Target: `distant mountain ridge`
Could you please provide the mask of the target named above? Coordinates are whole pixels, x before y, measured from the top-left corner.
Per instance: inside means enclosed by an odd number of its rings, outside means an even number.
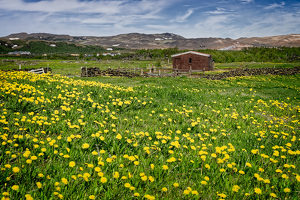
[[[174,48],[176,47],[180,49],[210,49],[233,50],[239,50],[246,47],[278,47],[282,46],[289,47],[300,47],[300,34],[294,34],[274,36],[262,37],[241,38],[237,39],[223,38],[186,38],[172,33],[152,34],[133,33],[102,37],[94,36],[79,36],[61,35],[46,33],[32,33],[30,34],[24,32],[12,34],[2,38],[12,40],[18,40],[18,39],[31,41],[34,40],[54,42],[66,42],[81,45],[89,45],[102,46],[108,48],[144,49],[157,49]]]

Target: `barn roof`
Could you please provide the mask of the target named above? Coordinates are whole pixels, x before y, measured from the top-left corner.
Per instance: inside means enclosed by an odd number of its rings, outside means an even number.
[[[210,57],[211,55],[198,52],[192,51],[187,51],[189,52],[185,52],[177,54],[172,55],[171,57],[175,57],[187,54],[194,54],[203,56]]]

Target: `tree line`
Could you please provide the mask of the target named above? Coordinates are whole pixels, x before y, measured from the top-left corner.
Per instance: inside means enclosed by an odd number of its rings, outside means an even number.
[[[49,42],[35,41],[26,42],[24,41],[14,41],[14,43],[18,43],[19,48],[14,49],[17,51],[29,51],[32,55],[26,57],[37,58],[45,58],[42,54],[47,54],[47,59],[82,59],[89,60],[93,59],[97,60],[102,59],[131,60],[155,60],[159,62],[164,60],[171,59],[171,56],[175,54],[187,51],[188,50],[179,50],[178,48],[158,49],[150,49],[132,50],[117,48],[119,49],[114,48],[114,51],[108,51],[112,54],[103,55],[104,52],[107,52],[104,47],[87,45],[86,46],[60,42],[53,43],[56,47],[51,47]],[[199,52],[210,54],[216,63],[245,62],[300,62],[300,47],[278,47],[274,48],[258,47],[253,47],[251,48],[246,48],[240,51],[232,50],[213,50],[207,49],[195,50]],[[13,44],[12,41],[0,41],[0,54],[6,54],[11,51],[15,51],[12,48]],[[79,54],[78,58],[70,55],[70,54]]]

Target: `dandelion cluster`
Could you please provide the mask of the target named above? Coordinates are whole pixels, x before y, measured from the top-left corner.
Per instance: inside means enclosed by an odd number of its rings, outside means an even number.
[[[0,133],[1,151],[0,175],[2,199],[164,199],[239,199],[296,198],[300,179],[299,170],[299,136],[297,132],[299,125],[298,114],[300,110],[299,103],[295,98],[289,96],[284,99],[274,98],[263,93],[263,85],[267,86],[271,82],[276,87],[282,87],[284,91],[299,95],[299,88],[288,84],[292,81],[297,81],[299,77],[248,77],[232,78],[220,81],[175,79],[161,81],[173,81],[172,85],[148,82],[136,87],[125,87],[114,84],[106,84],[96,81],[84,81],[56,75],[37,75],[24,72],[0,72]],[[177,85],[181,81],[182,87]]]

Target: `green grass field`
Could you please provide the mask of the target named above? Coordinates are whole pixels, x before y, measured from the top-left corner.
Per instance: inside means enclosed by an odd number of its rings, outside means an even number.
[[[153,65],[157,62],[153,61],[134,61],[128,60],[130,61],[108,60],[94,61],[72,60],[45,60],[23,59],[6,59],[2,58],[0,61],[0,70],[19,69],[20,64],[22,69],[31,68],[51,67],[53,73],[57,74],[68,75],[80,75],[81,71],[81,67],[99,67],[100,69],[115,68],[145,68]],[[171,67],[171,65],[166,62],[163,62],[164,66],[168,66]]]
[[[49,67],[53,70],[52,72],[56,74],[69,75],[80,75],[81,71],[81,67],[99,67],[100,69],[115,68],[149,68],[149,66],[156,66],[157,61],[153,60],[146,61],[124,60],[125,61],[115,60],[87,61],[79,60],[53,60],[23,59],[25,58],[16,59],[0,58],[0,70],[18,69],[20,64],[22,69],[30,68],[34,68]],[[257,68],[272,67],[289,68],[293,67],[300,66],[300,63],[286,63],[252,62],[236,62],[232,63],[215,63],[215,71],[209,71],[204,73],[208,74],[212,74],[221,73],[232,69],[241,68]],[[163,61],[160,63],[162,67],[172,68],[172,63],[167,61]]]
[[[215,81],[182,77],[170,78],[127,78],[117,77],[69,78],[58,75],[36,75],[23,72],[8,72],[0,71],[0,171],[0,197],[4,199],[167,199],[299,199],[299,163],[299,105],[300,75],[288,76],[270,76],[238,77]],[[55,73],[70,74],[79,66],[58,61],[44,61],[35,66],[49,65]],[[1,69],[11,67],[2,63]],[[135,62],[139,65],[146,65],[149,63]],[[65,72],[59,65],[69,69]]]

